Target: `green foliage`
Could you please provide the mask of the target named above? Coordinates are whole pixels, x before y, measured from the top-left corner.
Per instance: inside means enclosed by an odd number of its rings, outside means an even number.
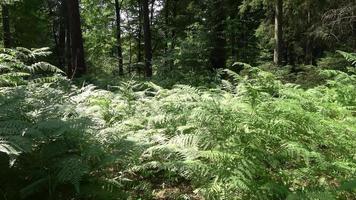
[[[354,138],[356,133],[355,120],[355,76],[334,70],[323,71],[323,75],[329,78],[328,84],[306,90],[292,84],[283,84],[272,74],[242,63],[245,67],[241,75],[228,70],[222,73],[226,74],[231,78],[222,81],[221,87],[213,89],[200,89],[179,84],[170,89],[165,89],[151,83],[145,91],[137,91],[137,85],[131,89],[124,84],[117,95],[124,95],[130,108],[127,114],[110,114],[110,119],[120,119],[118,124],[114,124],[129,133],[130,137],[145,136],[149,146],[142,153],[140,162],[125,171],[126,177],[141,185],[143,181],[139,177],[143,176],[145,181],[154,182],[153,177],[163,177],[159,180],[162,184],[179,185],[189,180],[195,189],[182,193],[192,198],[197,194],[209,199],[347,199],[355,197],[351,191],[346,192],[339,187],[344,180],[352,180],[356,171]],[[117,105],[109,99],[111,107],[122,107],[121,103]],[[145,190],[153,190],[151,186]],[[125,91],[130,91],[127,96]]]
[[[282,0],[282,19],[279,23],[284,34],[276,40],[276,0],[149,0],[149,20],[151,34],[147,34],[147,20],[143,20],[142,0],[119,0],[121,16],[120,27],[116,27],[115,0],[78,0],[80,21],[71,20],[79,15],[66,5],[67,0],[0,0],[2,22],[0,33],[5,46],[22,46],[27,48],[0,49],[0,199],[108,200],[113,199],[249,199],[253,200],[306,199],[355,199],[356,155],[356,54],[344,52],[356,49],[355,26],[355,7],[350,0]],[[67,80],[62,71],[50,63],[59,63],[63,69],[78,68],[75,34],[81,29],[88,73],[79,79]],[[143,78],[145,62],[144,56],[153,53],[152,63],[154,74],[149,80]],[[281,43],[282,67],[271,63],[277,40]],[[124,76],[116,74],[120,48],[123,56]],[[152,53],[144,50],[148,40],[152,40]],[[28,49],[43,46],[51,48]],[[226,65],[228,69],[215,69]],[[119,33],[122,41],[116,41]]]
[[[34,49],[30,50],[25,48],[20,47],[15,50],[9,49],[1,49],[2,53],[0,55],[0,86],[14,86],[26,84],[30,82],[52,82],[61,79],[61,75],[64,72],[52,65],[46,62],[37,62],[38,58],[50,55],[49,48]]]
[[[30,81],[23,85],[0,88],[0,121],[1,151],[11,158],[11,167],[2,170],[14,170],[18,177],[1,182],[1,189],[14,199],[20,198],[15,191],[20,191],[22,198],[85,199],[115,199],[123,197],[127,199],[276,199],[354,199],[356,166],[355,157],[356,117],[356,76],[335,70],[326,70],[319,72],[328,80],[325,84],[304,89],[295,84],[283,83],[273,74],[247,64],[236,62],[232,68],[242,67],[239,74],[231,70],[220,70],[220,84],[212,88],[177,85],[167,89],[151,82],[145,83],[128,81],[109,88],[115,92],[97,89],[93,84],[79,88],[66,82],[38,83]]]
[[[336,51],[340,54],[349,62],[354,66],[356,67],[356,54],[354,53],[349,53],[342,51]]]
[[[322,58],[320,58],[317,64],[318,67],[322,69],[332,69],[341,71],[345,71],[348,69],[346,69],[349,65],[348,61],[340,54],[339,53],[335,53],[327,52],[325,56]]]
[[[54,47],[56,45],[51,41],[53,41],[52,18],[48,14],[47,1],[37,0],[10,0],[11,5],[10,8],[10,18],[11,36],[13,40],[13,47],[17,47],[19,46],[29,48],[38,48],[46,46],[50,47]]]

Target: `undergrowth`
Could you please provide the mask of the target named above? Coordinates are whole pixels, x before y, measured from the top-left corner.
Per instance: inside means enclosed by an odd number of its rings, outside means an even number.
[[[303,90],[298,84],[283,83],[273,74],[245,64],[243,74],[227,70],[220,71],[219,86],[202,88],[185,85],[177,85],[167,89],[151,82],[140,83],[133,81],[123,82],[117,86],[110,86],[112,92],[90,85],[77,87],[64,78],[42,79],[50,73],[61,73],[53,67],[41,68],[41,73],[29,74],[33,62],[23,61],[2,54],[0,77],[0,141],[1,163],[0,196],[6,199],[198,199],[345,199],[356,199],[356,75],[352,72],[348,73],[334,70],[323,70],[318,73],[327,80],[326,84]]]

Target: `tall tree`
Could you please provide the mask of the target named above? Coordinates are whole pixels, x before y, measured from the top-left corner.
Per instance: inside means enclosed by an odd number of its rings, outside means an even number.
[[[351,33],[352,36],[350,37],[355,38],[351,41],[353,41],[352,44],[354,50],[356,51],[356,5],[355,7],[356,3],[356,0],[354,0],[354,4],[353,4],[354,6],[351,13],[352,31],[351,30],[352,35]],[[352,5],[351,3],[350,5]]]
[[[4,4],[2,6],[2,13],[3,31],[3,35],[4,47],[6,48],[10,48],[11,46],[11,37],[10,22],[10,18],[9,9],[8,5]]]
[[[117,45],[118,61],[119,75],[124,75],[123,66],[123,61],[121,36],[121,3],[123,3],[118,1],[120,0],[115,0],[115,4],[116,18],[117,38]]]
[[[169,13],[170,0],[165,0],[164,5],[164,32],[165,40],[164,55],[167,57],[169,45],[168,46],[169,31],[168,26],[169,28],[169,17],[170,11]],[[167,67],[168,63],[166,59],[164,62]],[[172,66],[169,66],[171,70],[172,70]]]
[[[143,0],[142,3],[143,1],[142,7],[143,5],[143,17],[144,21],[143,25],[144,29],[144,40],[145,46],[144,44],[145,54],[145,71],[146,77],[152,77],[152,46],[151,35],[149,9],[149,4],[148,0]]]
[[[226,19],[224,7],[225,6],[224,1],[225,0],[213,0],[212,12],[210,13],[213,13],[212,20],[213,24],[212,25],[212,42],[213,48],[211,52],[210,59],[211,65],[213,69],[224,68],[226,65],[226,40],[224,31],[225,29],[225,21]]]
[[[63,17],[65,16],[63,12],[63,2],[59,1],[59,2],[51,0],[47,0],[48,12],[48,17],[53,20],[52,21],[52,31],[53,39],[55,47],[55,52],[58,60],[59,68],[63,68],[65,64],[64,52],[65,40],[65,30],[62,29],[65,27]]]
[[[142,7],[142,0],[138,0],[139,11],[138,16],[138,25],[137,42],[137,46],[138,44],[137,49],[138,47],[137,52],[137,61],[138,63],[142,62],[142,23],[143,25],[142,20],[143,16],[142,12],[143,14]]]
[[[71,64],[69,69],[68,70],[68,76],[71,78],[80,76],[86,73],[87,72],[87,68],[85,63],[84,54],[83,39],[82,34],[80,17],[79,2],[78,0],[67,0],[66,2],[67,4],[69,23],[70,39],[71,43],[70,47],[71,51]]]
[[[66,36],[66,17],[67,19],[66,10],[66,5],[62,1],[59,10],[59,15],[58,40],[58,56],[60,61],[58,62],[63,65],[61,66],[59,66],[64,68],[65,64],[65,56],[66,50],[65,52]]]
[[[305,64],[312,64],[313,62],[312,46],[311,35],[309,34],[308,33],[306,37],[305,52]],[[307,21],[307,26],[309,30],[312,25],[311,20],[311,2],[309,1],[306,2],[307,6],[307,17],[306,15]]]
[[[282,20],[283,16],[283,0],[275,0],[275,37],[274,35],[275,39],[274,58],[274,63],[278,65],[280,65],[282,61],[283,48],[282,43],[283,32],[282,28],[283,24]]]

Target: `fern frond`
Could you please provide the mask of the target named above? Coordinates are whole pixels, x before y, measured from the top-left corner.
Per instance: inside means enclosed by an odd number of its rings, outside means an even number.
[[[337,50],[339,51],[335,51],[340,54],[349,62],[355,67],[356,67],[356,54],[354,53],[348,53],[343,51]]]
[[[59,171],[57,175],[57,178],[60,183],[69,183],[73,185],[78,193],[80,192],[80,183],[82,179],[82,178],[88,171],[89,170],[87,165],[83,163],[83,162],[80,157],[72,156],[74,157],[69,157],[62,160],[57,167],[58,167]]]
[[[60,73],[64,74],[64,72],[58,68],[53,65],[50,64],[45,62],[37,62],[39,63],[35,63],[28,67],[28,70],[32,73],[38,72],[40,71],[45,72]]]

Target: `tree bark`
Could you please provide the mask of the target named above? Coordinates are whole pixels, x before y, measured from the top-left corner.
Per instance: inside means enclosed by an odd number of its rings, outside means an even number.
[[[83,75],[87,72],[87,68],[85,64],[84,53],[83,41],[82,34],[80,16],[79,5],[79,1],[77,0],[67,0],[67,5],[69,21],[69,26],[71,46],[71,69],[69,69],[69,73],[67,74],[71,77],[69,78],[78,77],[82,75]]]
[[[309,32],[307,32],[306,44],[305,49],[305,64],[307,64],[312,65],[313,63],[312,45],[312,42],[311,37]],[[311,15],[310,6],[308,6],[307,15],[307,25],[308,29],[312,26],[311,21]]]
[[[129,65],[128,69],[128,73],[131,74],[132,62],[132,44],[131,40],[132,38],[130,33],[129,44],[129,63],[128,67]]]
[[[51,4],[54,2],[47,0],[48,9],[49,13],[49,18],[53,19],[52,20],[52,30],[53,38],[55,45],[55,50],[58,61],[58,66],[62,69],[64,69],[65,62],[64,58],[65,32],[64,27],[65,29],[65,23],[64,18],[65,14],[64,9],[64,5],[62,1],[58,10],[55,9],[55,5]],[[56,16],[58,16],[58,20],[57,21]]]
[[[71,37],[69,21],[69,17],[66,11],[65,20],[65,53],[67,69],[67,74],[68,78],[71,78],[72,76],[71,72],[72,70],[72,65],[71,48]],[[62,1],[65,3],[65,4],[63,5],[67,7],[65,1],[67,0]]]
[[[353,45],[353,50],[356,51],[356,19],[353,19],[352,28],[352,37],[350,38],[354,38],[352,40],[353,42],[352,47]],[[354,7],[354,9],[352,11],[352,16],[351,16],[352,18],[356,18],[356,7]],[[353,3],[353,5],[356,5],[356,0],[354,0]]]
[[[11,35],[10,26],[10,22],[9,9],[8,5],[4,4],[3,6],[2,4],[2,12],[3,30],[3,37],[4,47],[7,48],[11,48],[12,46]]]
[[[142,62],[143,58],[142,60],[142,50],[141,52],[142,48],[141,46],[142,40],[142,5],[141,1],[143,0],[138,0],[139,4],[139,16],[138,33],[137,39],[138,45],[137,57],[137,61],[138,63]]]
[[[281,65],[282,61],[282,50],[283,52],[282,45],[282,40],[283,34],[282,29],[283,5],[283,1],[281,0],[276,0],[275,5],[275,40],[274,59],[274,63],[277,65]]]
[[[169,62],[167,62],[168,54],[168,50],[169,46],[168,42],[169,34],[169,10],[170,0],[165,0],[164,11],[165,26],[164,29],[165,41],[164,54],[165,58],[164,62],[165,66],[168,66]],[[172,66],[169,66],[170,70],[172,70]]]
[[[144,38],[145,46],[144,44],[145,54],[145,71],[146,77],[152,77],[152,55],[151,32],[150,28],[149,9],[149,4],[148,0],[143,0],[143,13],[144,25],[143,23],[144,29]]]
[[[61,6],[59,21],[58,40],[58,46],[59,50],[58,50],[60,67],[63,67],[64,69],[65,63],[65,52],[66,34],[66,17],[65,6],[63,3]]]
[[[212,25],[212,42],[213,48],[211,52],[210,59],[212,69],[224,68],[226,65],[226,40],[224,32],[225,24],[225,19],[224,0],[215,0],[214,2],[213,9],[215,9],[211,12],[213,13],[212,20],[213,24]]]
[[[178,4],[177,0],[173,0],[172,11],[172,18],[171,25],[174,25],[175,23],[175,22],[177,15],[177,8]],[[173,52],[174,48],[175,50],[176,36],[176,27],[171,26],[172,30],[171,32],[172,36],[170,37],[172,37],[171,46],[171,51]]]
[[[117,35],[117,44],[118,58],[118,62],[119,74],[120,76],[124,75],[123,66],[123,57],[122,52],[121,35],[121,6],[119,2],[119,0],[115,0],[116,19]]]

